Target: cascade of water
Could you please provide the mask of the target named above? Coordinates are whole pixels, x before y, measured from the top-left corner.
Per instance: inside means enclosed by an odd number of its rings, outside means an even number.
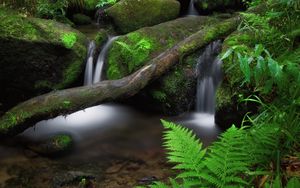
[[[95,70],[93,79],[93,83],[97,83],[101,81],[103,67],[105,62],[105,59],[107,55],[108,51],[109,50],[111,45],[118,37],[117,36],[115,37],[109,37],[109,38],[106,44],[105,44],[98,57]]]
[[[213,114],[215,113],[215,95],[216,89],[220,83],[222,74],[221,69],[221,60],[217,57],[221,49],[221,41],[214,41],[206,47],[202,55],[199,57],[197,65],[197,77],[198,75],[197,84],[196,109],[197,112],[203,112]]]
[[[88,50],[87,59],[85,71],[84,81],[84,85],[90,85],[92,84],[93,74],[93,62],[95,51],[96,45],[94,41],[92,41],[89,43]]]
[[[187,16],[194,15],[196,16],[199,15],[199,14],[196,9],[194,5],[194,0],[190,0],[189,8],[188,9]]]

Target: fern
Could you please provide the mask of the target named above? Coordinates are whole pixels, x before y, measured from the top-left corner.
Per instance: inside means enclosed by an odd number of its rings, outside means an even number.
[[[164,145],[168,151],[168,156],[169,162],[178,163],[172,168],[177,169],[184,171],[177,176],[179,178],[192,178],[196,177],[201,171],[204,167],[204,165],[202,162],[204,155],[205,157],[206,149],[202,149],[202,144],[191,131],[186,128],[176,125],[173,123],[162,120],[162,124],[167,130],[164,135],[164,141],[165,139]]]
[[[247,185],[248,183],[242,178],[242,174],[249,171],[249,164],[247,161],[247,154],[245,151],[244,129],[239,129],[233,126],[222,134],[220,141],[215,142],[209,149],[209,155],[204,162],[209,172],[203,172],[200,176],[208,182],[215,187],[232,187],[240,185]]]

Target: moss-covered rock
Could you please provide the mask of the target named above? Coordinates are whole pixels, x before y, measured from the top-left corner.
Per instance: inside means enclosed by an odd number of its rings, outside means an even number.
[[[72,147],[73,143],[73,139],[70,135],[64,134],[59,134],[57,135],[56,135],[44,140],[37,143],[33,143],[28,145],[27,147],[31,149],[31,150],[40,154],[47,155],[51,155],[67,151],[68,150]]]
[[[108,61],[106,69],[106,74],[108,79],[119,79],[130,74],[138,69],[151,59],[157,56],[180,41],[201,29],[216,22],[217,20],[213,18],[203,17],[184,17],[186,18],[181,18],[154,26],[144,28],[120,37],[113,43],[108,56]],[[196,79],[194,71],[199,53],[196,53],[183,60],[178,64],[168,73],[143,91],[147,99],[152,100],[151,104],[157,108],[169,114],[175,114],[186,110],[193,107],[196,83]]]
[[[86,46],[87,40],[85,36],[72,28],[54,21],[34,18],[25,18],[8,9],[0,8],[0,72],[0,84],[1,88],[0,99],[0,103],[6,108],[10,107],[21,101],[25,100],[31,97],[56,89],[62,89],[72,86],[78,79],[84,67],[84,61],[86,57]]]
[[[207,14],[216,11],[223,11],[227,9],[239,9],[243,7],[243,1],[241,0],[203,0],[195,0],[194,3],[196,8],[199,12],[201,14]]]
[[[106,10],[106,12],[112,19],[118,30],[122,33],[127,33],[146,26],[150,26],[164,22],[175,18],[179,15],[180,9],[180,3],[175,0],[122,0]]]
[[[73,22],[77,25],[86,25],[91,23],[92,22],[91,18],[83,14],[77,13],[79,14],[74,14],[73,17]]]

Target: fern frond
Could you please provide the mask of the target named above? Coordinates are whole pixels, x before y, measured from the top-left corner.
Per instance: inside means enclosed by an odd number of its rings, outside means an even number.
[[[184,171],[177,176],[179,178],[196,178],[203,168],[205,164],[201,162],[206,153],[206,149],[202,149],[202,143],[196,137],[191,130],[188,129],[167,121],[161,120],[164,127],[167,129],[164,134],[164,145],[168,151],[168,161],[174,163],[178,163],[174,167],[174,169],[178,169]]]
[[[240,185],[247,185],[248,183],[243,179],[241,175],[248,171],[249,171],[247,159],[247,154],[245,146],[244,131],[243,129],[239,129],[233,126],[221,135],[220,140],[216,142],[211,146],[209,151],[209,155],[204,162],[207,168],[208,172],[204,171],[200,176],[215,187],[232,187]]]

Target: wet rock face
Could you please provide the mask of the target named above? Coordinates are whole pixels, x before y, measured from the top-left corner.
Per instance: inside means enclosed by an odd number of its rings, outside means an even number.
[[[107,15],[112,19],[116,27],[120,33],[127,33],[138,29],[143,27],[150,26],[174,19],[179,15],[180,9],[180,3],[175,0],[122,0],[106,10]]]
[[[240,9],[243,7],[243,3],[242,0],[213,0],[215,1],[209,0],[194,0],[194,3],[196,8],[201,15],[205,14],[209,14],[216,11],[226,11],[226,9]]]
[[[79,79],[84,67],[84,62],[86,54],[86,44],[87,40],[85,36],[72,28],[54,21],[32,18],[21,17],[18,13],[2,8],[0,10],[0,74],[0,109],[7,109],[18,103],[34,96],[48,92],[54,89],[62,89],[72,86]]]
[[[180,10],[181,14],[183,14],[187,12],[188,10],[189,5],[191,0],[178,0],[180,3],[181,9]]]

